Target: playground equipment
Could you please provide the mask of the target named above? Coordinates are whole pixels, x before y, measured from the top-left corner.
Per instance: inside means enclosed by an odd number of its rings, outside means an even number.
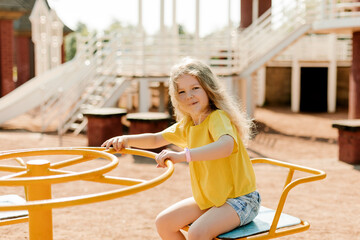
[[[293,234],[308,230],[310,226],[309,222],[305,221],[293,216],[288,215],[282,212],[286,199],[290,190],[300,184],[321,180],[326,177],[326,173],[320,170],[271,159],[263,158],[256,158],[251,160],[253,164],[263,163],[282,167],[288,169],[288,173],[276,210],[269,209],[261,206],[258,216],[250,223],[244,226],[239,227],[229,232],[219,235],[216,239],[249,239],[256,240],[271,239]],[[312,175],[294,179],[293,179],[295,171],[306,173]],[[190,228],[188,225],[182,229],[186,231]]]
[[[115,153],[113,149],[106,150],[103,148],[54,148],[52,149],[36,149],[13,151],[0,155],[0,160],[11,159],[17,160],[21,166],[0,165],[0,171],[16,172],[13,174],[6,176],[0,178],[0,186],[25,186],[26,201],[23,203],[17,201],[12,205],[7,204],[0,206],[0,212],[5,211],[13,211],[15,218],[10,218],[6,220],[0,221],[0,225],[4,225],[29,221],[29,240],[53,240],[52,213],[52,209],[98,202],[113,199],[143,191],[156,186],[163,182],[171,176],[174,170],[173,162],[166,160],[167,169],[165,173],[153,179],[147,181],[143,180],[117,177],[104,175],[115,168],[119,164],[119,159],[111,153]],[[84,195],[80,196],[51,199],[51,184],[68,182],[82,180],[110,184],[122,185],[126,187],[101,193]],[[99,158],[109,161],[106,165],[93,169],[80,172],[74,172],[66,170],[59,170],[62,168],[85,162]],[[52,155],[57,155],[76,156],[76,157],[52,163],[44,159],[30,160],[25,163],[22,159],[23,157],[46,156]],[[133,154],[151,158],[155,158],[155,153],[141,150],[129,149],[124,149],[119,153],[126,154]],[[24,213],[24,210],[28,210],[28,219]]]
[[[56,123],[59,135],[61,135],[69,130],[77,134],[86,126],[86,120],[80,112],[85,109],[114,106],[121,95],[125,92],[131,82],[139,84],[139,108],[146,112],[149,105],[149,82],[160,80],[159,76],[168,77],[172,65],[177,63],[179,59],[185,56],[192,56],[210,64],[217,75],[225,76],[228,87],[234,92],[238,87],[232,82],[243,77],[249,89],[253,83],[258,85],[252,92],[257,88],[258,93],[247,94],[247,111],[253,111],[255,96],[261,97],[261,104],[263,104],[265,84],[264,66],[270,61],[292,69],[292,86],[299,86],[301,67],[309,64],[329,67],[328,93],[328,111],[335,111],[336,95],[336,70],[337,62],[342,65],[346,62],[350,65],[352,54],[351,31],[358,31],[360,24],[360,3],[356,0],[321,1],[298,0],[294,1],[278,1],[249,26],[239,32],[238,26],[203,37],[195,37],[191,34],[180,34],[176,31],[167,32],[165,27],[160,29],[166,32],[160,32],[154,35],[146,34],[138,29],[143,29],[140,21],[138,27],[131,30],[118,32],[112,31],[108,34],[84,39],[80,36],[77,40],[78,45],[75,59],[34,78],[0,99],[0,124],[40,106],[41,111],[37,115],[42,117],[43,132]],[[300,98],[300,87],[292,87],[291,109],[299,112]],[[335,37],[330,33],[342,33],[346,34]],[[329,40],[324,40],[325,33],[329,35]],[[251,9],[247,14],[252,18]],[[248,2],[247,6],[252,6],[252,1]]]
[[[9,159],[15,159],[23,166],[0,165],[0,171],[16,172],[13,174],[0,178],[0,186],[25,186],[27,201],[19,202],[16,196],[9,196],[17,201],[13,205],[0,206],[0,212],[11,211],[15,218],[1,221],[0,226],[3,225],[29,221],[29,230],[30,240],[52,240],[52,209],[64,207],[98,202],[112,199],[136,193],[153,187],[163,182],[173,174],[174,167],[171,161],[165,162],[168,167],[167,171],[160,176],[148,181],[103,175],[116,167],[119,162],[118,158],[112,154],[115,150],[100,148],[56,148],[54,149],[43,149],[23,150],[8,152],[0,156],[0,160]],[[290,190],[300,184],[324,179],[327,175],[323,171],[271,159],[261,158],[252,159],[253,164],[264,163],[288,169],[288,174],[276,210],[261,207],[259,214],[251,223],[220,235],[216,239],[270,239],[293,234],[308,230],[311,225],[307,221],[282,213],[286,199]],[[127,187],[106,192],[95,194],[55,199],[51,199],[51,184],[66,182],[84,180],[102,183],[123,185]],[[58,169],[92,160],[96,158],[100,158],[110,161],[106,166],[81,172],[64,171]],[[47,160],[30,160],[25,163],[21,157],[48,156],[50,155],[81,155],[75,158],[52,163]],[[151,158],[155,158],[155,153],[141,150],[125,149],[120,152],[126,154],[133,154]],[[293,179],[296,171],[311,175]],[[29,218],[24,214],[24,210],[28,210]],[[189,226],[182,228],[187,231]]]

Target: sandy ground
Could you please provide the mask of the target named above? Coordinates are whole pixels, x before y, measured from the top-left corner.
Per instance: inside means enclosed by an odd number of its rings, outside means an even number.
[[[360,179],[360,166],[346,164],[338,160],[337,131],[331,127],[332,120],[346,118],[346,112],[341,112],[334,114],[298,114],[292,113],[287,109],[261,108],[256,111],[255,119],[259,122],[259,133],[249,145],[249,153],[251,157],[267,157],[324,170],[327,174],[327,178],[321,181],[307,184],[297,187],[291,191],[287,200],[284,211],[288,213],[309,221],[311,225],[311,230],[281,239],[333,239],[360,240],[360,192],[359,187]],[[109,201],[86,205],[57,209],[53,209],[53,227],[54,239],[59,240],[71,239],[104,240],[127,239],[158,239],[154,224],[154,219],[158,213],[166,207],[178,201],[191,195],[188,168],[187,164],[178,164],[172,177],[164,183],[152,189],[133,195]],[[21,130],[8,130],[2,129],[0,133],[0,151],[23,148],[46,147],[59,147],[59,138],[53,134],[43,134]],[[286,174],[281,168],[261,165],[255,166],[258,182],[258,187],[262,197],[264,206],[275,208]],[[146,179],[151,179],[163,173],[165,169],[157,169],[151,160],[141,161],[137,158],[130,155],[120,157],[120,165],[108,175]],[[116,188],[113,186],[88,182],[72,182],[65,184],[57,184],[53,186],[53,198],[69,196],[76,196],[89,193],[97,193]],[[28,223],[0,227],[0,239],[28,239]],[[62,146],[87,146],[87,139],[85,135],[77,136],[67,135],[62,138]],[[0,187],[0,194],[9,194],[16,193],[24,196],[23,189],[11,187]],[[86,163],[86,168],[96,167],[104,164],[103,159]],[[22,127],[27,124],[18,120],[12,122],[12,128]],[[74,165],[71,169],[76,171],[83,170],[85,165]]]

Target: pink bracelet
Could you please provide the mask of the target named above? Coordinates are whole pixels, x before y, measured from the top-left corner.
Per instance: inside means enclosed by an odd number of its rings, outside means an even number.
[[[190,161],[191,163],[191,159],[190,150],[188,148],[183,149],[185,150],[186,161],[189,163]]]

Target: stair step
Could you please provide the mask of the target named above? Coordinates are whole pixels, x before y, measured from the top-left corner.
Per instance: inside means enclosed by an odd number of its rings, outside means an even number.
[[[84,119],[84,121],[78,125],[76,129],[74,130],[73,134],[76,135],[80,134],[81,132],[85,132],[85,129],[88,121],[86,120],[88,119]]]
[[[74,131],[80,126],[80,123],[72,123],[69,128],[69,130]]]
[[[81,111],[79,112],[83,112],[84,110],[88,110],[93,108],[96,106],[89,104],[83,104],[81,105],[79,110]]]
[[[96,87],[98,88],[95,88],[93,92],[96,93],[100,93],[104,91],[104,87],[100,86]]]

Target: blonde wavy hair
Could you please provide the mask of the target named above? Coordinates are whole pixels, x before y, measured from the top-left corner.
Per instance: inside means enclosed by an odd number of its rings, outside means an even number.
[[[251,129],[253,123],[251,119],[248,119],[246,114],[240,106],[226,91],[219,79],[212,71],[209,66],[201,61],[187,57],[178,64],[173,67],[170,74],[169,85],[169,93],[174,110],[174,113],[177,121],[179,121],[186,117],[186,122],[190,120],[190,116],[179,108],[178,98],[177,79],[185,74],[195,76],[209,97],[209,103],[212,110],[220,109],[226,112],[232,122],[236,127],[245,145],[251,137],[252,133]]]

